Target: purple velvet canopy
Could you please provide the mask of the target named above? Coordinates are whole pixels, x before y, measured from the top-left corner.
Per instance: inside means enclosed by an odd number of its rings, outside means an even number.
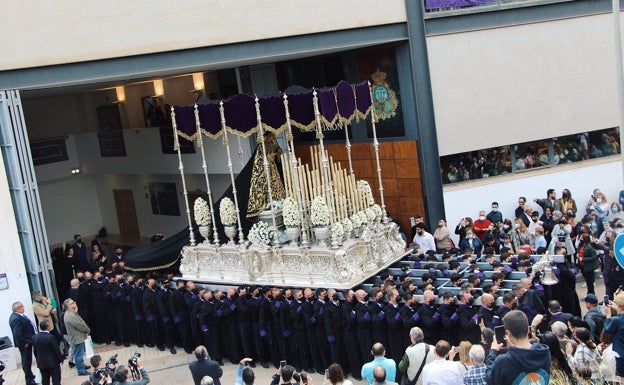
[[[365,119],[371,110],[370,88],[367,81],[352,85],[342,80],[335,87],[318,89],[317,94],[321,123],[330,126],[336,123],[349,124],[355,119]],[[245,137],[251,135],[259,130],[255,106],[255,97],[244,94],[238,94],[223,101],[226,128],[233,133]],[[288,94],[287,99],[291,125],[303,131],[312,131],[316,125],[313,101],[313,90],[301,93]],[[286,112],[284,102],[284,94],[259,97],[259,105],[262,124],[264,129],[277,133],[281,132],[287,128]],[[220,114],[220,101],[213,101],[207,104],[198,104],[199,123],[203,134],[212,138],[216,138],[222,134],[222,126]],[[194,140],[198,137],[195,119],[194,106],[173,106],[178,135],[190,140]]]

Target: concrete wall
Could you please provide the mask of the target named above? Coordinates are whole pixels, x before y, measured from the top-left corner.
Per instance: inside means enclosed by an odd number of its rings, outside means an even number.
[[[606,14],[485,30],[427,37],[439,151],[441,156],[523,142],[618,126],[616,80],[612,15]]]
[[[135,1],[114,0],[96,3],[73,0],[58,2],[37,0],[29,2],[9,2],[3,5],[2,22],[6,31],[14,31],[3,40],[3,49],[12,55],[4,55],[0,61],[0,70],[14,69],[162,52],[320,32],[395,23],[406,21],[404,0],[386,0],[381,8],[377,0],[344,0],[339,2],[328,0],[302,0],[294,2],[289,0],[257,1],[235,0],[214,0],[207,2],[192,0],[181,0],[173,2],[165,0]]]

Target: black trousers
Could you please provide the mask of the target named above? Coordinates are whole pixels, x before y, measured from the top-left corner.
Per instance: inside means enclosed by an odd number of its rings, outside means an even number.
[[[43,369],[44,368],[39,368],[42,378],[42,385],[50,385],[50,378],[52,381],[52,385],[61,385],[61,370],[60,365],[53,368]]]
[[[33,350],[30,344],[28,348],[20,347],[19,349],[21,357],[21,362],[23,371],[24,371],[26,383],[28,385],[35,384],[35,376],[32,370],[32,358]]]
[[[595,294],[594,283],[595,279],[594,272],[593,270],[589,272],[585,271],[582,273],[587,285],[587,293],[590,294]]]

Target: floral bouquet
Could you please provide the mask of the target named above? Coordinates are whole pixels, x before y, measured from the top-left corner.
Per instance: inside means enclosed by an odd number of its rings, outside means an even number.
[[[351,234],[353,230],[353,226],[352,221],[348,218],[346,218],[341,221],[343,226],[344,233],[348,235],[350,235]]]
[[[344,228],[341,222],[335,222],[332,228],[332,237],[340,240],[343,237],[344,233]]]
[[[366,215],[367,219],[368,222],[373,223],[378,215],[376,213],[372,206],[369,207],[364,210],[364,211]]]
[[[284,199],[282,207],[282,214],[284,225],[287,227],[300,227],[300,219],[298,213],[298,206],[296,201],[292,197],[288,197]]]
[[[323,197],[322,196],[318,196],[313,199],[311,206],[310,220],[313,226],[318,227],[323,227],[329,225],[329,209]]]
[[[364,210],[362,210],[354,214],[359,217],[360,225],[361,226],[366,225],[368,221],[368,218]]]
[[[234,204],[230,198],[224,197],[221,201],[219,209],[222,224],[225,226],[234,226],[236,223],[236,215],[235,208]]]
[[[363,223],[361,222],[360,217],[358,214],[359,213],[354,213],[351,217],[350,221],[352,224],[352,228],[357,230],[358,229],[362,226]]]
[[[194,205],[194,214],[195,220],[198,226],[208,226],[211,222],[211,218],[209,214],[208,205],[206,201],[200,197],[195,200]]]
[[[371,206],[375,203],[373,197],[371,188],[368,182],[364,180],[359,180],[357,183],[357,188],[360,193],[364,196],[365,202],[367,206]]]
[[[252,226],[249,232],[248,237],[249,241],[253,244],[262,245],[270,245],[271,241],[270,232],[268,224],[262,221],[259,221]]]
[[[382,208],[377,204],[373,204],[375,205],[371,206],[375,213],[377,218],[381,218],[383,214]]]

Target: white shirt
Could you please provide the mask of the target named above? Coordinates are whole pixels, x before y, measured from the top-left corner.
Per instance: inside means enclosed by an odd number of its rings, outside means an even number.
[[[425,253],[430,250],[436,251],[436,244],[433,235],[425,231],[424,231],[422,235],[416,234],[413,239],[413,242],[417,243],[420,247],[423,253]]]
[[[422,372],[423,385],[463,385],[463,378],[462,371],[458,362],[444,360],[436,359],[430,363],[425,365]]]

